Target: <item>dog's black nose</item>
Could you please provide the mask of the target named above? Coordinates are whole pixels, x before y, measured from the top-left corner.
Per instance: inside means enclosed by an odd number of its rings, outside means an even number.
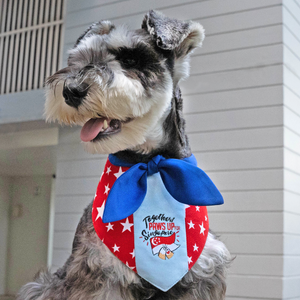
[[[81,103],[83,99],[87,94],[88,90],[88,85],[84,83],[78,85],[74,83],[70,83],[70,84],[65,85],[63,89],[63,96],[65,99],[66,104],[75,108],[79,108],[78,107]]]

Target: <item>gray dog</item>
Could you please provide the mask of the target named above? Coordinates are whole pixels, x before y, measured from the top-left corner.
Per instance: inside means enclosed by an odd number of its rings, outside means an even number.
[[[47,89],[46,112],[47,119],[51,121],[56,120],[65,124],[76,124],[82,126],[81,137],[87,150],[92,153],[114,153],[117,158],[131,163],[146,162],[158,154],[168,158],[182,159],[191,156],[191,151],[185,131],[185,122],[182,116],[182,99],[178,83],[189,75],[189,57],[192,51],[201,45],[204,38],[204,29],[199,23],[180,21],[168,18],[159,12],[151,11],[144,18],[141,29],[130,31],[124,26],[116,27],[108,21],[103,21],[93,24],[78,39],[74,47],[69,53],[68,66],[48,78],[46,83]],[[224,244],[209,231],[204,248],[198,260],[183,278],[165,293],[139,276],[113,255],[96,234],[92,221],[92,202],[86,209],[78,225],[71,255],[63,267],[53,274],[41,271],[33,282],[27,284],[19,291],[18,300],[60,300],[64,299],[75,300],[107,299],[111,300],[126,299],[183,299],[219,300],[225,297],[226,285],[225,281],[226,271],[231,261],[230,255]]]

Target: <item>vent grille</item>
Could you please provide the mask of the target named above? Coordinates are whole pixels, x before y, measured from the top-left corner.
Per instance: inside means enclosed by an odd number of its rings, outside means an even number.
[[[1,0],[0,6],[0,94],[6,94],[42,88],[46,77],[58,70],[60,66],[61,57],[61,53],[64,0]]]

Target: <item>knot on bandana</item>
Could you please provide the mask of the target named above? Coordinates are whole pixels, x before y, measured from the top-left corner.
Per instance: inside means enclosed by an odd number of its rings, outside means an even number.
[[[115,155],[109,155],[109,159],[112,164],[119,166],[130,167],[124,174],[117,179],[111,189],[106,202],[103,217],[103,222],[107,223],[121,220],[126,218],[135,212],[141,205],[147,193],[147,177],[159,172],[164,185],[166,189],[173,198],[179,202],[184,204],[198,206],[206,206],[223,204],[223,198],[219,191],[205,172],[197,167],[197,161],[193,155],[187,158],[181,159],[167,159],[159,155],[154,157],[147,163],[138,163],[134,165],[120,160]]]
[[[159,172],[159,168],[158,165],[162,158],[163,157],[159,155],[157,156],[156,156],[149,161],[147,165],[147,175],[150,176],[154,174]]]

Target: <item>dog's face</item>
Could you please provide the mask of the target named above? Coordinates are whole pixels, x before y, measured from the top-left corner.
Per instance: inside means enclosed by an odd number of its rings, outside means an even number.
[[[55,120],[67,124],[77,124],[82,126],[81,137],[88,151],[102,153],[114,153],[121,150],[130,149],[143,152],[150,151],[160,145],[164,139],[163,123],[170,111],[173,89],[181,78],[188,76],[188,55],[196,47],[200,45],[204,37],[204,32],[201,24],[190,22],[183,22],[169,19],[159,13],[152,11],[144,17],[142,29],[131,31],[122,26],[117,28],[108,21],[103,21],[92,25],[77,41],[73,49],[69,51],[68,66],[48,78],[46,83],[47,89],[47,97],[45,109],[47,120]]]

